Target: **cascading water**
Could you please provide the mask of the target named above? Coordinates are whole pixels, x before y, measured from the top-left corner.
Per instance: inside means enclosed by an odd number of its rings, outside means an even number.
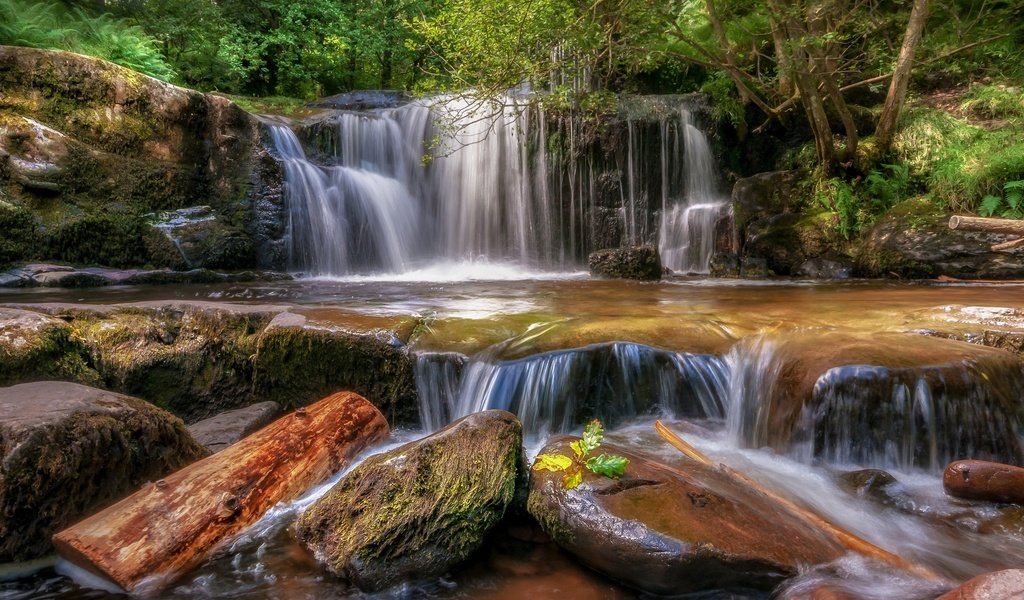
[[[716,192],[716,171],[712,152],[706,137],[695,125],[691,114],[687,109],[681,109],[680,118],[685,160],[685,196],[671,201],[668,193],[664,194],[659,248],[663,265],[673,270],[684,273],[708,274],[712,256],[715,251],[715,231],[718,221],[729,208],[729,203]]]
[[[713,249],[715,223],[724,205],[714,197],[714,168],[707,140],[693,124],[688,109],[664,113],[656,129],[649,122],[625,118],[622,134],[623,152],[610,163],[595,154],[593,136],[577,118],[552,118],[526,97],[484,101],[463,97],[444,97],[384,110],[332,113],[310,126],[317,150],[307,157],[297,136],[284,125],[270,125],[273,142],[285,168],[290,269],[320,276],[403,272],[433,264],[484,261],[508,263],[533,270],[577,268],[592,250],[624,244],[652,243],[657,235],[649,225],[657,207],[662,206],[662,251],[668,266],[686,272],[705,272]]]

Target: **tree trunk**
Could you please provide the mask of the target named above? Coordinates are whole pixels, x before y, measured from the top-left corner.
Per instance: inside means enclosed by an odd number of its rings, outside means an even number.
[[[388,425],[379,411],[363,397],[351,392],[339,392],[280,419],[221,452],[186,467],[54,536],[57,552],[68,561],[109,578],[129,592],[143,595],[155,593],[204,560],[221,540],[255,522],[274,504],[295,499],[312,486],[322,482],[352,459],[361,450],[388,435]]]
[[[915,0],[883,109],[876,129],[875,138],[876,149],[880,156],[888,154],[905,100],[915,53],[923,34],[923,30],[927,17],[930,0]]]

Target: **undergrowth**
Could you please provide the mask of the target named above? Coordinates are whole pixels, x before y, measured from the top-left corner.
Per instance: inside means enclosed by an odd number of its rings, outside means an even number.
[[[30,2],[23,0],[0,0],[0,45],[9,45],[68,51],[98,57],[164,81],[172,81],[175,74],[158,48],[156,41],[137,26],[132,26],[107,14],[93,17],[80,9],[67,10],[58,2]]]

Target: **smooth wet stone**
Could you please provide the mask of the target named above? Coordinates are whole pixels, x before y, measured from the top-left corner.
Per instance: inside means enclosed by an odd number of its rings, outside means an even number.
[[[896,504],[897,499],[891,488],[898,482],[889,472],[879,469],[863,469],[844,473],[838,477],[840,485],[855,495],[862,497],[867,497],[888,505]]]
[[[846,552],[834,541],[748,487],[743,487],[721,473],[695,463],[685,462],[685,467],[669,466],[652,458],[606,442],[600,452],[625,456],[631,460],[622,479],[614,480],[585,471],[583,484],[572,490],[564,489],[561,472],[531,471],[528,510],[554,540],[588,566],[620,582],[654,594],[679,594],[737,587],[770,589],[802,567],[830,561]],[[550,443],[542,452],[571,455],[567,438]]]
[[[709,267],[711,277],[735,278],[739,276],[740,268],[739,257],[734,253],[720,253],[713,255]]]
[[[768,265],[766,259],[758,257],[743,257],[740,262],[740,277],[751,279],[762,279],[768,277],[769,273]]]
[[[99,272],[73,271],[66,272],[62,271],[55,271],[38,274],[34,276],[33,280],[37,285],[45,287],[78,288],[100,287],[108,285],[115,284],[115,280]]]
[[[296,528],[297,537],[329,570],[367,591],[385,589],[407,580],[437,577],[470,556],[483,542],[485,534],[501,519],[514,496],[521,453],[522,427],[512,414],[502,411],[488,411],[470,415],[423,439],[366,459],[300,516]]]
[[[658,249],[654,246],[642,246],[604,249],[593,252],[588,256],[588,264],[591,275],[600,277],[641,280],[660,280],[662,275],[662,267]]]
[[[220,451],[271,422],[281,414],[281,408],[278,403],[271,401],[265,401],[241,408],[224,412],[188,426],[189,433],[201,444],[213,453]]]
[[[1024,569],[1007,569],[977,576],[958,587],[940,596],[935,600],[1007,600],[1024,598]]]
[[[126,495],[146,481],[155,480],[209,453],[191,437],[181,420],[139,399],[71,383],[49,381],[16,385],[0,389],[0,563],[32,559],[51,552],[51,535],[97,508]]]
[[[863,334],[821,331],[747,339],[734,350],[745,387],[740,392],[744,405],[739,412],[743,442],[754,447],[769,446],[784,453],[798,447],[830,462],[906,468],[919,466],[937,472],[952,459],[967,456],[1013,463],[1024,460],[1017,438],[1024,407],[1019,401],[1019,391],[1024,385],[1024,367],[1015,355],[1004,351],[956,341],[912,334]]]
[[[1011,503],[1024,503],[1024,468],[1010,465],[978,460],[961,460],[948,464],[943,475],[943,485],[947,494],[964,499]]]
[[[850,278],[853,268],[853,264],[849,261],[844,259],[832,259],[819,257],[806,260],[800,264],[797,270],[797,275],[814,279],[846,279]]]

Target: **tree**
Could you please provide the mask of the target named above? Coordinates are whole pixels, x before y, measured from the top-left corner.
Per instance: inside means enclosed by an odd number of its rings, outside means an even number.
[[[883,155],[888,152],[892,142],[901,111],[905,102],[912,68],[916,51],[920,44],[929,7],[930,0],[915,0],[894,72],[892,77],[882,113],[879,119],[875,135],[875,141],[878,152]]]

